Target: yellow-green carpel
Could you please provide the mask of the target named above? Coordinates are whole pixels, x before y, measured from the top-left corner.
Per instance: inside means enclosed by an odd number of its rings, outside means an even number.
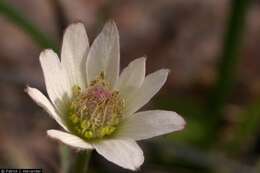
[[[70,102],[69,107],[67,113],[67,123],[69,127],[72,132],[86,140],[90,140],[99,139],[112,135],[116,130],[122,118],[122,116],[125,106],[124,99],[120,95],[118,91],[113,91],[109,85],[104,79],[104,76],[101,74],[96,80],[91,82],[91,83],[85,91],[82,91],[80,87],[76,86],[73,87],[73,96]]]

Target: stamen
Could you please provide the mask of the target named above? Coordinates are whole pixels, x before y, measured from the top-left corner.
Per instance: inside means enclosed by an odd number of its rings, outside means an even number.
[[[73,96],[69,105],[69,108],[67,112],[67,122],[69,127],[72,132],[87,140],[98,139],[112,135],[116,130],[122,118],[122,115],[125,108],[125,104],[124,100],[120,95],[118,91],[112,90],[108,82],[104,80],[104,75],[102,72],[97,79],[91,82],[90,86],[83,92],[79,86],[73,86]]]

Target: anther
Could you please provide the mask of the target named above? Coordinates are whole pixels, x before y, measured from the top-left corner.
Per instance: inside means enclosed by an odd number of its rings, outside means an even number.
[[[105,81],[103,72],[101,73],[96,80],[92,81],[90,85],[86,90],[82,91],[80,87],[76,86],[73,87],[73,96],[70,102],[68,111],[67,112],[67,121],[71,131],[76,134],[87,140],[98,139],[112,135],[116,130],[120,122],[125,106],[124,99],[120,95],[118,91],[113,91],[107,81]]]

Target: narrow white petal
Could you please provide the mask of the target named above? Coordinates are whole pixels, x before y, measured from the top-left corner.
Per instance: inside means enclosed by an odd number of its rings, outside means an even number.
[[[145,61],[147,60],[143,57],[141,58],[136,59],[129,64],[122,72],[116,84],[115,89],[120,91],[120,94],[126,98],[126,100],[141,86],[144,80],[145,76]]]
[[[181,130],[184,128],[185,124],[185,120],[180,116],[176,113],[171,111],[153,110],[154,111],[149,111],[139,112],[135,114],[131,117],[125,120],[125,121],[121,128],[117,137],[122,137],[131,138],[135,140],[140,140],[150,138],[161,135]]]
[[[126,139],[113,139],[109,140],[101,141],[100,143],[94,144],[93,145],[99,154],[103,155],[106,159],[124,168],[132,170],[136,170],[143,164],[144,160],[144,158],[142,150],[135,141]]]
[[[61,109],[63,102],[65,98],[69,97],[71,92],[71,88],[69,87],[68,80],[66,76],[66,72],[62,69],[60,61],[56,53],[49,49],[47,49],[40,53],[40,62],[43,72],[46,86],[48,94],[52,102],[56,107],[59,111]]]
[[[85,149],[93,149],[92,145],[83,140],[77,136],[74,135],[69,133],[64,132],[57,130],[48,130],[47,133],[49,137],[50,135],[50,137],[58,140],[63,143],[76,148]]]
[[[85,70],[85,66],[86,54],[89,47],[89,44],[87,34],[84,25],[81,23],[77,23],[75,24],[71,24],[66,30],[63,39],[63,41],[61,53],[61,63],[68,75],[70,84],[71,86],[78,85],[82,88],[86,87],[85,86],[86,81]]]
[[[133,94],[131,96],[129,99],[129,101],[127,109],[127,114],[131,114],[135,112],[143,106],[150,101],[150,100],[160,89],[164,84],[166,82],[169,71],[170,70],[164,69],[162,69],[150,74],[145,78],[143,83],[141,87]]]
[[[56,120],[57,123],[67,131],[68,131],[67,127],[66,126],[63,122],[61,118],[57,113],[55,109],[48,99],[37,89],[35,88],[27,87],[25,91],[26,91],[31,98],[41,107],[55,120]]]
[[[119,44],[119,37],[118,30],[115,23],[113,22],[108,22],[95,40],[90,49],[88,54],[86,68],[87,66],[87,78],[88,82],[95,80],[98,75],[103,71],[107,80],[111,83],[112,86],[114,86],[115,82],[118,78],[119,74],[119,65],[120,61]]]

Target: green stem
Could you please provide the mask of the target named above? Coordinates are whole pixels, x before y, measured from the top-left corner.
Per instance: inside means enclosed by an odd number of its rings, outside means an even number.
[[[209,98],[207,111],[206,114],[210,118],[211,122],[211,127],[208,127],[214,131],[210,131],[215,133],[217,127],[220,123],[222,119],[222,115],[225,104],[231,92],[235,76],[236,69],[238,65],[240,57],[239,54],[243,39],[243,32],[245,27],[246,15],[249,8],[250,0],[231,0],[231,12],[229,17],[228,22],[226,33],[224,37],[224,41],[222,54],[220,58],[220,62],[218,68],[218,74],[215,86]],[[212,134],[208,134],[214,138]]]
[[[3,0],[0,0],[0,14],[4,15],[6,17],[12,22],[18,26],[25,32],[40,46],[46,48],[50,48],[57,52],[58,50],[58,49],[55,43],[51,40],[42,32],[32,23],[20,12],[15,8],[7,2]]]
[[[69,147],[65,145],[61,144],[60,145],[60,149],[59,147],[60,151],[61,165],[61,169],[63,173],[69,173],[69,172],[71,165],[71,161],[70,156],[71,158],[71,152]]]
[[[92,151],[91,150],[87,150],[85,151],[80,151],[76,157],[75,159],[75,163],[73,169],[72,167],[71,173],[75,173],[73,172],[80,173],[87,173],[89,167],[89,163],[91,156]]]

